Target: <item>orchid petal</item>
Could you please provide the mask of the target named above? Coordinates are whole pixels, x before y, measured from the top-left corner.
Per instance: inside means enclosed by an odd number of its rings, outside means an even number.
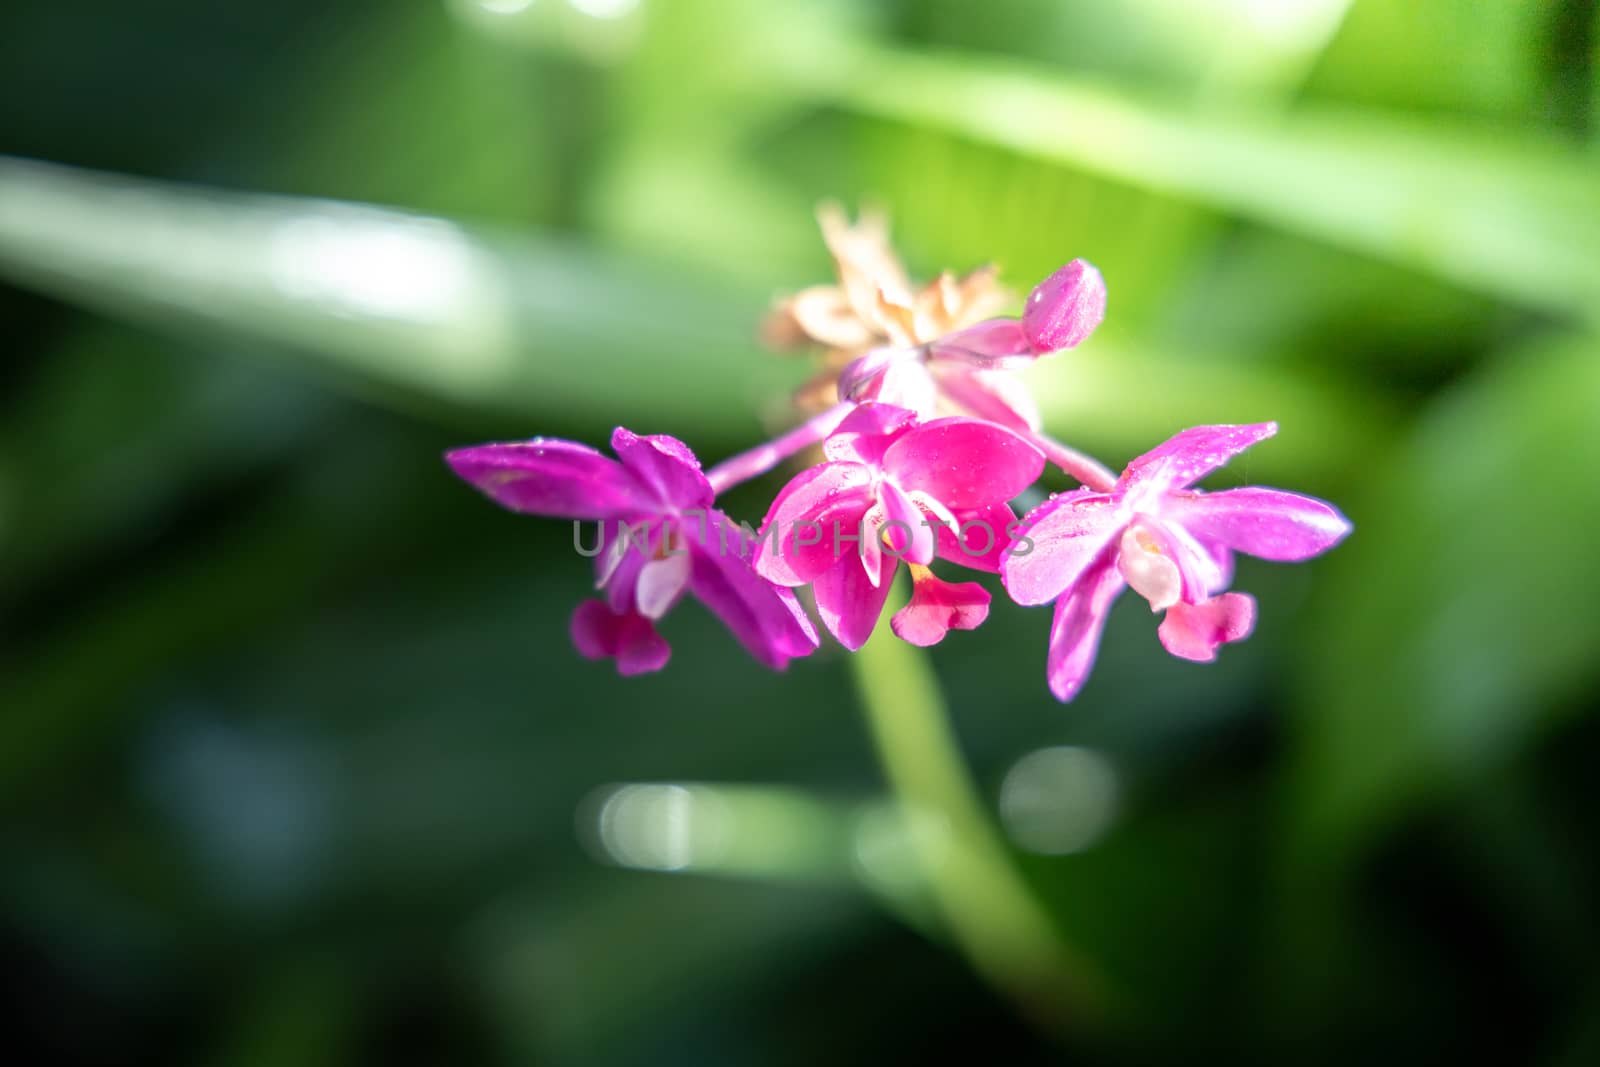
[[[949,417],[922,424],[895,441],[885,452],[882,465],[905,490],[924,490],[951,508],[972,508],[1008,501],[1032,484],[1044,469],[1044,457],[1037,448],[1013,432],[983,420],[963,417]]]
[[[635,589],[637,611],[649,619],[660,619],[674,606],[688,585],[690,570],[690,561],[686,550],[681,549],[659,558],[649,560],[640,568]]]
[[[1230,584],[1233,572],[1232,551],[1212,540],[1198,537],[1180,522],[1147,520],[1159,533],[1183,576],[1185,587],[1184,599],[1196,603],[1224,589]]]
[[[929,356],[931,360],[956,362],[974,369],[1017,369],[1029,365],[1037,358],[1019,320],[1008,318],[997,318],[984,321],[943,337],[929,345]]]
[[[571,619],[569,629],[574,644],[580,654],[589,659],[615,658],[619,674],[626,676],[657,671],[664,667],[670,658],[670,645],[656,632],[652,621],[634,612],[615,613],[599,601],[589,600],[578,605]]]
[[[619,522],[610,534],[606,533],[605,524],[601,523],[601,540],[600,551],[596,553],[596,576],[595,585],[596,589],[605,588],[625,558],[629,544],[628,539],[617,534],[624,524]]]
[[[1129,527],[1122,536],[1118,553],[1118,570],[1131,588],[1149,601],[1152,611],[1162,611],[1177,603],[1183,593],[1183,578],[1177,564],[1145,527],[1137,524]]]
[[[663,505],[670,509],[694,509],[709,506],[714,496],[711,486],[702,473],[699,461],[682,441],[667,435],[641,436],[619,426],[612,434],[611,444],[622,463],[639,482],[652,490]]]
[[[1347,519],[1329,503],[1313,497],[1261,487],[1248,487],[1211,493],[1173,494],[1162,502],[1162,513],[1197,535],[1212,540],[1235,550],[1269,560],[1290,562],[1308,559],[1330,549],[1353,529]]]
[[[887,221],[880,213],[862,212],[853,226],[836,205],[823,205],[817,215],[824,240],[834,260],[841,285],[858,317],[871,322],[880,286],[896,293],[910,291],[904,269],[889,244]]]
[[[985,508],[966,509],[953,513],[954,522],[938,529],[938,557],[961,566],[990,573],[998,573],[1011,543],[1011,530],[1018,520],[1008,504],[995,504]]]
[[[754,566],[763,577],[780,585],[795,586],[808,584],[840,558],[835,549],[842,536],[857,532],[862,516],[873,503],[871,470],[860,463],[823,463],[796,476],[780,492],[766,516],[762,538],[756,552]]]
[[[774,669],[783,669],[790,659],[808,654],[819,645],[817,633],[792,593],[763,579],[741,554],[739,528],[721,511],[710,511],[702,538],[691,544],[689,585],[694,595],[704,603],[757,660]]]
[[[873,402],[860,404],[843,419],[824,443],[824,452],[828,459],[841,462],[855,462],[875,467],[880,463],[884,451],[893,440],[913,426],[916,420],[916,412],[890,404]]]
[[[991,595],[977,582],[948,583],[925,571],[915,579],[911,601],[891,618],[891,629],[897,636],[911,644],[926,647],[938,644],[951,629],[973,630],[988,617]]]
[[[917,490],[906,493],[909,500],[924,513],[925,519],[930,525],[931,529],[945,528],[954,531],[959,523],[955,514],[940,501],[925,491]]]
[[[1169,608],[1157,634],[1166,650],[1175,656],[1197,662],[1207,662],[1216,659],[1216,649],[1222,644],[1242,640],[1251,633],[1255,622],[1256,606],[1253,597],[1242,593],[1227,593],[1194,605],[1180,602]]]
[[[623,546],[620,559],[607,577],[602,586],[606,601],[612,611],[620,613],[638,610],[637,596],[639,577],[646,564],[652,560],[650,554],[642,551],[630,541],[626,541]]]
[[[881,501],[875,501],[865,514],[857,531],[856,552],[861,567],[868,581],[876,588],[884,571],[883,566],[886,554],[883,550],[883,528],[887,520],[887,514]]]
[[[500,505],[511,510],[550,517],[591,520],[655,510],[654,498],[620,463],[581,443],[558,439],[536,438],[527,441],[481,445],[449,451],[445,458],[456,474]]]
[[[951,405],[972,415],[1020,433],[1027,433],[1037,429],[1040,423],[1037,407],[1025,382],[1011,373],[1002,371],[982,371],[958,364],[944,362],[929,365],[942,395]]]
[[[1151,602],[1152,610],[1160,611],[1179,599],[1195,605],[1225,587],[1231,567],[1225,568],[1213,553],[1178,524],[1159,520],[1148,515],[1139,515],[1132,530],[1137,530],[1138,537],[1123,536],[1123,556],[1119,563],[1128,582]],[[1144,585],[1135,580],[1135,569],[1139,569],[1144,581],[1156,584]],[[1136,553],[1146,558],[1135,559]]]
[[[907,409],[922,418],[931,418],[935,411],[939,397],[938,384],[919,354],[915,357],[892,362],[878,380],[876,390],[857,398]]]
[[[880,557],[876,581],[870,581],[864,568],[854,559],[843,559],[816,579],[813,588],[818,614],[824,625],[844,647],[852,651],[858,650],[869,638],[883,609],[898,562],[892,555],[885,554]]]
[[[902,347],[910,347],[915,344],[916,331],[915,316],[909,291],[894,292],[880,286],[876,295],[872,318],[882,332],[887,335],[892,344]]]
[[[800,330],[810,339],[832,348],[854,348],[870,343],[872,333],[857,315],[841,289],[837,286],[821,285],[803,290],[791,297],[786,305],[786,310]]]
[[[1186,488],[1252,445],[1276,434],[1278,427],[1274,421],[1254,424],[1201,426],[1184,430],[1129,463],[1117,486],[1118,491],[1130,492],[1137,488],[1165,491]]]
[[[665,524],[658,517],[635,522],[619,519],[604,538],[605,549],[596,559],[596,588],[604,590],[606,600],[614,612],[638,611],[636,595],[641,570],[654,558],[670,536]]]
[[[912,415],[930,416],[938,398],[938,386],[924,362],[924,354],[920,349],[904,347],[882,347],[871,350],[844,368],[837,380],[838,397],[855,401],[863,406],[873,404],[904,409]],[[830,458],[857,458],[853,456],[837,456],[830,453]],[[891,431],[884,429],[875,432],[882,433]]]
[[[879,381],[892,362],[915,357],[913,352],[889,346],[884,346],[871,349],[844,367],[837,377],[837,391],[840,399],[861,400],[875,400]]]
[[[1037,352],[1046,353],[1074,347],[1087,339],[1103,320],[1106,306],[1106,286],[1098,270],[1084,260],[1076,259],[1060,268],[1034,288],[1027,300],[1021,322],[1030,343]]]
[[[1112,603],[1124,587],[1123,579],[1108,552],[1091,566],[1069,592],[1057,601],[1052,621],[1047,658],[1047,681],[1052,694],[1063,703],[1073,699],[1087,679],[1097,656],[1098,646]]]
[[[934,526],[912,500],[890,480],[886,479],[880,484],[879,495],[887,516],[884,528],[892,551],[910,562],[923,565],[931,563],[935,554],[937,542]]]
[[[1055,599],[1079,581],[1104,550],[1120,535],[1127,522],[1116,496],[1080,489],[1052,498],[1029,514],[1018,531],[1017,543],[1010,548],[1000,567],[1001,578],[1011,598],[1021,605],[1042,604]]]

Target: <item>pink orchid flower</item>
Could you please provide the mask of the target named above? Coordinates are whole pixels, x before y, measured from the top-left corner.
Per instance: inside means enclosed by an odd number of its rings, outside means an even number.
[[[993,318],[916,346],[886,346],[872,349],[841,371],[838,387],[840,397],[902,406],[925,418],[951,407],[1024,433],[1039,429],[1039,417],[1025,386],[1009,373],[1048,353],[1075,347],[1088,338],[1104,317],[1107,291],[1098,270],[1082,259],[1069,262],[1033,288],[1021,318]]]
[[[1044,460],[1038,449],[1011,431],[979,419],[952,416],[918,424],[913,411],[871,402],[850,413],[824,444],[827,461],[794,477],[773,502],[754,562],[757,572],[775,584],[793,587],[811,583],[822,623],[847,649],[859,649],[874,629],[900,559],[925,569],[937,556],[979,570],[997,571],[1015,518],[1007,503],[1040,476]],[[982,621],[969,591],[953,594],[963,610],[945,609],[943,626],[927,607],[936,587],[924,586],[923,600],[909,607],[905,626],[926,644],[938,640],[950,626]]]
[[[620,463],[581,443],[549,438],[463,448],[446,455],[455,473],[507,509],[549,517],[600,522],[603,528],[596,562],[598,587],[605,599],[582,602],[571,619],[570,632],[579,652],[590,659],[613,658],[623,676],[659,670],[667,663],[671,648],[654,626],[688,591],[703,602],[762,664],[777,669],[817,648],[819,637],[790,590],[774,586],[756,574],[748,562],[751,551],[738,525],[712,506],[713,491],[695,456],[684,443],[670,436],[641,436],[617,427],[610,441]]]
[[[1256,603],[1246,594],[1221,592],[1231,580],[1233,550],[1274,561],[1301,561],[1326,551],[1350,533],[1351,524],[1331,504],[1306,496],[1256,486],[1207,493],[1189,486],[1253,444],[1277,433],[1276,422],[1245,425],[1202,426],[1186,430],[1131,462],[1109,492],[1081,489],[1053,497],[1024,518],[1018,537],[1033,542],[1030,552],[1009,554],[1001,565],[1002,582],[1015,601],[1027,605],[1056,601],[1047,662],[1048,685],[1059,700],[1071,700],[1087,679],[1110,606],[1126,584],[1147,599],[1153,610],[1167,612],[1158,630],[1161,642],[1172,655],[1209,662],[1221,644],[1244,639],[1253,629]]]

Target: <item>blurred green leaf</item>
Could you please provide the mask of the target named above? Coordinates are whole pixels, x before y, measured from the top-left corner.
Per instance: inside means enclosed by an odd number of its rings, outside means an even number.
[[[662,1062],[664,1050],[684,1045],[685,1031],[699,1023],[707,997],[716,999],[718,1013],[737,1029],[746,998],[756,998],[773,983],[774,960],[783,959],[801,971],[839,942],[861,934],[868,915],[858,894],[806,892],[779,886],[594,871],[571,875],[558,887],[531,880],[523,893],[485,909],[465,945],[483,984],[486,1001],[521,1062],[622,1063]],[[759,1049],[728,1062],[750,1062]],[[680,1062],[707,1062],[691,1055]]]
[[[358,205],[208,192],[0,158],[0,272],[51,293],[168,328],[222,329],[320,357],[336,379],[384,386],[480,410],[586,416],[599,420],[672,419],[750,432],[756,400],[777,393],[800,370],[753,356],[750,334],[757,302],[687,276],[611,259],[575,244],[555,240],[514,242],[477,236],[449,222]]]
[[[1313,95],[1337,97],[1348,102],[1377,107],[1418,107],[1501,118],[1534,118],[1540,105],[1547,36],[1558,32],[1556,18],[1563,0],[1525,0],[1519,3],[1483,3],[1478,0],[1417,0],[1405,4],[1382,0],[1357,0],[1319,63],[1308,89]]]
[[[248,506],[229,524],[211,530],[203,544],[150,562],[95,587],[89,604],[57,626],[28,631],[16,648],[5,648],[0,673],[0,795],[13,796],[140,707],[132,695],[184,658],[210,651],[315,597],[326,581],[359,555],[365,566],[382,568],[412,550],[421,531],[444,520],[438,504],[452,488],[444,478],[422,479],[390,470],[380,476],[395,479],[384,492],[412,499],[409,529],[391,526],[380,544],[374,544],[359,492],[379,489],[373,442],[349,440],[343,449],[333,442],[324,460],[290,485]]]
[[[1589,32],[1590,52],[1588,62],[1591,87],[1586,116],[1592,142],[1600,142],[1600,6],[1594,12]]]
[[[595,87],[580,69],[526,63],[525,57],[463,27],[441,4],[377,4],[366,10],[329,12],[321,33],[307,34],[280,74],[282,94],[256,104],[263,112],[239,143],[258,187],[330,198],[401,204],[412,210],[480,221],[558,224],[568,212],[569,184],[588,163],[584,122],[590,118]],[[560,96],[564,108],[538,106]]]
[[[1592,319],[1600,298],[1600,168],[1582,154],[1551,140],[1464,124],[1449,125],[1333,108],[1301,108],[1286,116],[1259,110],[1191,109],[1005,62],[963,56],[862,49],[847,79],[813,82],[813,91],[865,112],[948,130],[1154,190],[1189,198],[1257,220],[1411,265],[1480,291],[1543,309]]]
[[[346,963],[306,954],[287,957],[261,976],[221,1048],[210,1060],[212,1067],[264,1067],[291,1062],[311,1067],[349,1062],[351,1040],[352,1002],[356,999]]]
[[[1127,0],[1115,5],[1064,4],[1050,0],[993,0],[980,6],[959,0],[935,0],[909,7],[907,18],[921,43],[1023,57],[1090,74],[1155,84],[1188,95],[1249,92],[1266,93],[1293,87],[1339,25],[1350,0]]]
[[[1027,372],[1048,429],[1107,452],[1109,458],[1130,459],[1170,434],[1191,425],[1279,420],[1284,428],[1281,438],[1247,458],[1252,479],[1274,471],[1324,481],[1349,474],[1353,450],[1382,447],[1392,415],[1386,402],[1329,375],[1317,375],[1265,362],[1251,365],[1216,354],[1172,351],[1139,344],[1109,327],[1081,348],[1045,359]]]
[[[301,388],[232,351],[208,352],[203,360],[141,332],[96,320],[60,340],[37,376],[19,394],[15,416],[0,426],[0,590],[67,568],[89,550],[147,537],[174,519],[185,499],[223,488],[232,480],[282,461],[328,425],[336,405],[314,390]]]
[[[1363,492],[1344,502],[1356,525],[1353,537],[1322,565],[1314,628],[1325,636],[1307,651],[1302,713],[1297,717],[1287,839],[1295,867],[1338,870],[1382,825],[1438,790],[1463,786],[1473,774],[1504,762],[1572,701],[1598,669],[1593,655],[1600,638],[1600,557],[1592,542],[1600,506],[1600,343],[1588,338],[1554,341],[1515,353],[1452,392],[1372,472]]]

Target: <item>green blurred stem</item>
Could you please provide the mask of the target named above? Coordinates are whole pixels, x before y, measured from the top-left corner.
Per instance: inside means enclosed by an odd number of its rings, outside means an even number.
[[[1064,940],[1017,870],[987,815],[960,756],[941,692],[923,652],[893,637],[884,626],[851,661],[861,701],[882,763],[894,793],[909,819],[926,823],[926,830],[912,835],[921,872],[954,939],[981,975],[1013,998],[1032,1019],[1050,1030],[1103,1018],[1109,1005],[1104,981],[1092,964]]]

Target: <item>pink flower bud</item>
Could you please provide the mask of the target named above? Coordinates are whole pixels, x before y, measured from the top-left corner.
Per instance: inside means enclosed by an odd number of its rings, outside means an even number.
[[[1086,339],[1103,320],[1106,304],[1106,288],[1100,273],[1085,260],[1075,259],[1059,269],[1034,288],[1027,301],[1022,319],[1024,333],[1035,351],[1042,353],[1075,347]]]

